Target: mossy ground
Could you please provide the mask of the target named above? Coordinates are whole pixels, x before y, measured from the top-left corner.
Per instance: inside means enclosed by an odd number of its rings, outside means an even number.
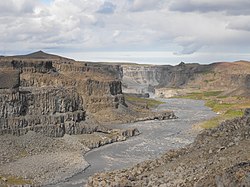
[[[223,91],[206,91],[204,92],[192,92],[182,96],[178,96],[178,98],[185,98],[192,99],[205,100],[205,104],[206,106],[211,108],[212,110],[218,114],[219,115],[215,117],[200,124],[201,127],[207,129],[215,127],[219,125],[222,121],[242,116],[245,108],[249,108],[250,106],[250,100],[246,98],[242,97],[234,97],[222,95]]]

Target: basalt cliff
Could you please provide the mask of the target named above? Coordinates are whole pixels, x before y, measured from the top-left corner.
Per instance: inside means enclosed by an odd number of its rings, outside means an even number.
[[[246,96],[250,96],[250,62],[244,61],[239,61],[231,63],[226,62],[214,63],[207,65],[202,65],[194,63],[192,64],[187,64],[183,63],[183,62],[176,66],[166,65],[141,65],[135,64],[131,65],[123,64],[123,82],[124,92],[139,93],[155,93],[159,96],[171,96],[177,94],[184,91],[188,89],[193,91],[197,90],[217,90],[222,91],[226,94],[231,95]]]
[[[120,66],[114,65],[101,65],[90,63],[78,62],[70,59],[48,54],[41,51],[23,56],[0,57],[0,134],[13,134],[20,135],[24,134],[30,130],[37,132],[41,132],[46,135],[55,137],[59,137],[65,134],[77,134],[94,131],[97,126],[89,125],[95,118],[91,116],[100,110],[112,108],[116,109],[121,105],[126,105],[123,97],[119,71]]]

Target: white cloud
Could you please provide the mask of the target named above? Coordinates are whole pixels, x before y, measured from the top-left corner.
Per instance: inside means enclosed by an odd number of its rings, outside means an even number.
[[[27,14],[29,14],[33,13],[34,9],[38,2],[37,0],[19,0],[17,1],[13,0],[9,0],[7,1],[0,1],[0,16],[8,16],[12,15],[19,16]]]
[[[113,14],[116,8],[116,6],[110,2],[105,1],[103,4],[104,5],[101,5],[98,11],[97,12],[97,13],[108,14]]]
[[[213,1],[205,0],[201,1],[197,0],[121,0],[117,1],[105,0],[54,0],[49,3],[42,3],[41,0],[11,0],[0,2],[0,51],[6,51],[12,53],[30,51],[38,49],[48,49],[53,52],[77,52],[89,50],[161,50],[165,50],[174,54],[184,54],[188,55],[199,52],[224,51],[230,51],[235,50],[239,52],[247,50],[250,39],[250,30],[249,26],[250,17],[248,13],[249,2],[245,0],[223,0]]]
[[[158,1],[154,0],[131,0],[130,3],[131,3],[130,6],[130,10],[135,11],[140,11],[153,10],[157,9],[158,10],[163,7],[162,6],[164,1],[162,0],[156,0]]]
[[[238,30],[250,32],[250,24],[249,26],[250,20],[250,16],[239,16],[232,18],[227,27],[229,29]]]
[[[215,1],[207,0],[171,0],[170,5],[170,9],[173,10],[183,12],[204,12],[202,13],[209,12],[225,12],[228,14],[239,15],[250,14],[250,8],[249,10],[250,5],[250,1],[248,0],[219,0]]]

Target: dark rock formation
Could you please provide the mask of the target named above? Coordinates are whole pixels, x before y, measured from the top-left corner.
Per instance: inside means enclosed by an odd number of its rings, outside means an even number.
[[[82,140],[84,145],[91,149],[100,147],[101,146],[109,144],[116,142],[118,142],[125,141],[127,138],[139,135],[140,134],[138,129],[134,128],[136,129],[116,129],[108,130],[104,134],[102,130],[103,135],[100,134],[102,133],[96,133],[94,134],[98,135],[102,137],[101,139],[96,139],[92,138],[92,139],[93,140],[89,139]]]
[[[170,111],[163,111],[165,112],[151,113],[151,116],[150,113],[147,117],[141,118],[139,118],[135,121],[140,121],[155,120],[160,120],[173,119],[177,119],[177,116],[175,116],[174,112]]]
[[[40,132],[49,136],[63,136],[65,133],[70,134],[77,134],[81,133],[92,132],[96,128],[89,128],[90,119],[87,114],[96,112],[106,108],[117,108],[125,103],[122,91],[119,70],[119,66],[113,65],[105,65],[80,62],[54,55],[50,55],[40,51],[29,55],[23,56],[4,57],[0,58],[0,134],[10,133],[12,134],[21,135],[25,133],[29,130]]]

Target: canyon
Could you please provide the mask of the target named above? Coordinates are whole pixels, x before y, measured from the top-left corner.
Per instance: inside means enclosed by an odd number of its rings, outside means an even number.
[[[224,120],[217,126],[211,129],[202,130],[195,139],[194,142],[180,149],[175,149],[169,150],[159,157],[147,160],[130,167],[107,172],[97,173],[89,178],[86,186],[157,186],[161,187],[174,186],[197,186],[195,187],[204,186],[226,186],[250,186],[249,168],[249,138],[250,118],[249,113],[250,109],[247,108],[242,116],[228,120]],[[231,63],[224,62],[205,65],[180,63],[179,65],[175,66],[136,65],[136,64],[131,65],[123,64],[123,88],[128,92],[137,93],[143,95],[148,92],[151,96],[164,97],[176,97],[191,94],[195,95],[202,94],[212,97],[205,102],[212,102],[224,105],[226,110],[232,110],[229,108],[233,98],[234,98],[245,107],[249,107],[250,85],[250,63],[246,61],[238,61]],[[193,129],[200,128],[200,124],[193,126]],[[241,99],[243,99],[244,104],[241,103]],[[230,103],[224,103],[225,101]]]
[[[163,98],[182,95],[188,93],[215,90],[220,92],[220,97],[231,96],[249,98],[250,94],[250,62],[242,61],[230,63],[223,62],[206,65],[181,63],[175,66],[165,65],[161,66],[151,65],[82,62],[39,51],[28,55],[0,57],[0,133],[1,137],[0,148],[0,185],[14,184],[19,183],[24,184],[43,185],[54,184],[67,179],[87,169],[90,165],[84,160],[84,155],[92,149],[116,142],[122,142],[131,137],[140,135],[141,131],[137,130],[138,125],[144,125],[149,123],[153,126],[166,129],[167,122],[160,122],[167,119],[176,120],[178,116],[183,116],[184,114],[178,113],[177,117],[172,110],[176,109],[173,103],[171,108],[166,107],[169,103],[151,101],[153,105],[145,97],[152,97]],[[132,176],[136,179],[134,183],[129,180],[121,184],[140,184],[145,183],[136,174]],[[203,108],[205,112],[196,115],[205,120],[207,114],[214,116]],[[191,120],[187,119],[188,123],[183,123],[181,128],[192,128]],[[124,177],[118,170],[117,175],[113,173],[109,174],[110,178]],[[101,177],[97,175],[90,179],[88,185],[93,186],[93,182]],[[160,104],[167,110],[157,110],[153,108]],[[186,101],[176,99],[171,101],[177,104]],[[236,123],[245,124],[246,118]],[[102,174],[101,178],[106,181],[106,174]],[[152,161],[154,168],[159,166]],[[194,105],[198,102],[187,101]],[[188,113],[188,110],[183,110],[182,113]],[[124,170],[127,175],[130,171]],[[182,110],[182,106],[177,106]]]
[[[164,111],[160,113],[153,112],[144,106],[138,106],[125,101],[121,83],[122,73],[121,67],[117,65],[109,65],[96,63],[80,62],[70,59],[38,51],[34,53],[26,55],[0,57],[0,133],[1,137],[0,150],[0,185],[7,180],[7,185],[19,183],[30,184],[30,180],[37,185],[55,183],[63,180],[85,169],[88,165],[84,159],[83,155],[90,150],[105,145],[120,141],[124,141],[129,137],[141,134],[136,128],[128,129],[115,129],[108,124],[159,119],[159,120],[177,118],[172,111]]]
[[[222,91],[225,95],[250,96],[250,62],[244,61],[238,61],[236,62],[222,62],[214,63],[206,65],[202,65],[195,63],[190,63],[186,64],[182,62],[178,65],[174,66],[168,65],[144,65],[134,64],[130,65],[126,64],[121,65],[123,69],[123,88],[124,92],[141,93],[149,93],[154,94],[159,97],[169,97],[182,94],[189,92],[212,90]]]
[[[31,130],[55,137],[61,137],[65,134],[77,134],[90,133],[103,128],[95,124],[113,121],[120,122],[125,122],[136,121],[140,117],[143,119],[154,119],[154,116],[148,118],[149,113],[142,111],[137,112],[132,110],[125,101],[123,92],[132,93],[150,93],[151,97],[154,93],[157,97],[163,97],[172,96],[185,93],[189,91],[206,90],[217,90],[222,91],[224,95],[250,96],[250,63],[245,61],[240,61],[232,63],[221,62],[208,65],[190,64],[181,63],[176,66],[171,66],[167,65],[161,66],[132,64],[126,65],[80,62],[54,55],[48,54],[40,51],[28,55],[7,57],[0,57],[0,102],[1,126],[0,134],[11,134],[22,135]]]

